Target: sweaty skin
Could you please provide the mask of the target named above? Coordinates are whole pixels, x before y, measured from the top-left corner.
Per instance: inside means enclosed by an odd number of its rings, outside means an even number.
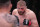
[[[13,9],[12,15],[14,15],[18,16],[19,22],[20,25],[18,26],[23,27],[39,27],[38,24],[36,16],[34,12],[29,9],[26,9],[26,13],[25,11],[24,15],[19,15],[17,9],[15,9],[14,11]],[[31,26],[23,25],[23,20],[26,19],[30,21],[31,21]]]
[[[17,25],[17,21],[15,16],[9,14],[5,14],[1,13],[0,16],[0,27],[19,27]]]

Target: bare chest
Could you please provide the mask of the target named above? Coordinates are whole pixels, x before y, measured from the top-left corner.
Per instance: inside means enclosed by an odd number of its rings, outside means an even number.
[[[24,25],[23,24],[24,19],[30,20],[30,17],[26,15],[25,16],[15,15],[18,16],[20,27],[29,27]]]

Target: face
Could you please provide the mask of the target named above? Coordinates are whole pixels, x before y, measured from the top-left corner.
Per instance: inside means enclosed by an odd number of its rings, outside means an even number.
[[[22,6],[18,5],[17,8],[19,15],[23,15],[25,13],[26,7],[27,6]]]

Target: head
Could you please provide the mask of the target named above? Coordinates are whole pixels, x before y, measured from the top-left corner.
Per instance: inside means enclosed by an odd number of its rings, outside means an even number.
[[[12,0],[0,0],[0,10],[5,10],[10,11],[12,6],[11,1]]]
[[[19,14],[22,15],[24,14],[27,7],[26,6],[26,2],[24,1],[18,1],[17,5],[17,9]]]

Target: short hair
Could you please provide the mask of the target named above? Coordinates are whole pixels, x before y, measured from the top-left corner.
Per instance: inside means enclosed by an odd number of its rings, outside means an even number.
[[[26,6],[26,2],[24,1],[19,1],[18,0],[17,5],[23,6],[22,5]]]
[[[10,5],[8,4],[11,3],[11,0],[0,0],[0,7],[6,6]]]

